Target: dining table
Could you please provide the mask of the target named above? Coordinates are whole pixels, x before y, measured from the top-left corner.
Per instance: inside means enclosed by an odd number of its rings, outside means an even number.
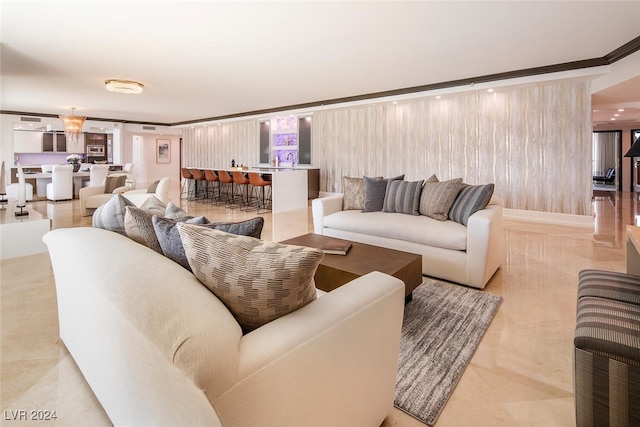
[[[36,183],[36,194],[38,198],[46,198],[46,187],[48,183],[52,181],[52,172],[24,172],[25,179],[35,179]],[[79,196],[79,192],[82,187],[84,180],[88,180],[90,176],[90,171],[83,171],[81,170],[77,172],[73,172],[72,176],[73,184],[73,193],[76,198]]]

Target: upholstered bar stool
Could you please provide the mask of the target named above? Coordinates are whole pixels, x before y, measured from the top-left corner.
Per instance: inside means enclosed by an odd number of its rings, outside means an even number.
[[[230,208],[236,208],[235,198],[236,200],[234,181],[233,177],[225,170],[219,170],[218,175],[221,185],[224,185],[225,189],[226,200],[225,207]]]
[[[215,170],[207,169],[204,172],[207,185],[206,197],[210,198],[212,204],[221,200],[220,183],[218,176]],[[216,188],[217,190],[217,197],[216,194]]]
[[[191,173],[188,168],[181,168],[181,173],[183,180],[180,199],[186,199],[190,198],[192,194],[191,190],[191,186],[193,181],[193,177]]]
[[[256,205],[257,209],[257,213],[259,214],[261,209],[265,212],[270,211],[272,185],[271,181],[266,181],[260,174],[253,172],[248,173],[249,181],[255,190]]]
[[[206,183],[205,176],[203,172],[199,169],[189,169],[193,177],[195,190],[194,196],[194,200],[201,200],[205,197],[202,193],[203,187]]]
[[[249,186],[250,188],[250,182],[245,173],[237,171],[232,172],[235,185],[240,187],[238,192],[240,197],[240,210],[248,211],[251,205],[250,199],[251,201]]]

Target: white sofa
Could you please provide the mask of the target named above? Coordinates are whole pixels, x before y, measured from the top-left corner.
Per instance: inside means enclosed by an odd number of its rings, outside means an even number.
[[[166,203],[169,201],[170,179],[169,177],[165,177],[160,179],[154,193],[149,193],[147,189],[130,190],[123,193],[124,198],[125,197],[137,206],[141,206],[151,195],[153,195],[164,203]]]
[[[313,225],[315,233],[422,255],[422,268],[425,275],[483,289],[504,260],[504,233],[502,223],[503,201],[494,195],[486,208],[473,214],[469,219],[467,227],[453,220],[441,221],[422,215],[417,216],[400,213],[378,212],[363,213],[359,210],[343,210],[343,195],[339,194],[312,200]]]
[[[400,280],[378,272],[371,273],[320,297],[300,309],[277,319],[243,336],[239,325],[224,305],[188,271],[162,255],[119,234],[96,228],[81,227],[54,230],[43,236],[50,253],[56,286],[61,338],[114,425],[203,426],[379,426],[393,407],[400,334],[403,313],[404,285]]]

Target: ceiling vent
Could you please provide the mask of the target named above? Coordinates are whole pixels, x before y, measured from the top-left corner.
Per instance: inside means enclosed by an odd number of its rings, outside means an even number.
[[[39,123],[41,122],[41,118],[35,117],[21,117],[20,120],[22,122],[34,122]]]
[[[143,125],[142,128],[144,130],[156,130],[156,127],[154,126],[147,126]]]

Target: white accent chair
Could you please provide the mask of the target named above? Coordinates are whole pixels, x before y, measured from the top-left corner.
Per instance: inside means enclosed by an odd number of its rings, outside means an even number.
[[[170,177],[165,177],[160,179],[158,184],[154,193],[149,193],[147,189],[143,189],[127,191],[122,194],[128,199],[137,206],[141,206],[152,194],[164,203],[166,203],[170,200],[168,199],[170,186]]]
[[[68,165],[54,165],[52,169],[52,182],[47,184],[46,189],[46,195],[48,200],[56,201],[63,200],[73,200],[73,165]]]
[[[79,194],[80,203],[82,216],[90,216],[95,209],[110,199],[114,194],[123,193],[128,189],[126,186],[118,187],[111,193],[105,193],[105,186],[106,176],[100,185],[94,186],[90,186],[80,189]],[[114,173],[107,176],[118,176],[123,175],[135,185],[135,179],[132,174],[124,173]]]

